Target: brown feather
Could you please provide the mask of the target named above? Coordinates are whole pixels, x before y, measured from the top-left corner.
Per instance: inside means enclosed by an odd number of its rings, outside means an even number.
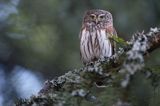
[[[117,36],[116,30],[114,29],[113,24],[112,14],[110,12],[103,10],[90,10],[86,12],[83,19],[82,26],[79,36],[80,42],[80,51],[81,59],[84,64],[91,62],[103,57],[108,57],[112,56],[115,52],[116,49],[115,48],[116,45],[114,41],[109,38],[112,38],[113,36]],[[105,16],[104,17],[100,18],[101,16]],[[94,18],[93,16],[94,13]]]
[[[108,26],[110,27],[107,27],[106,31],[106,35],[110,35],[109,36],[109,38],[113,38],[111,37],[116,36],[117,38],[117,33],[114,27],[112,26]],[[116,42],[112,40],[110,40],[112,47],[112,51],[114,55],[116,51]],[[107,34],[107,33],[108,33],[109,34]]]

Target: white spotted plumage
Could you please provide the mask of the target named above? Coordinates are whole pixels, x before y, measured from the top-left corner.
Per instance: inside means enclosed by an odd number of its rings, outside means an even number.
[[[113,26],[113,22],[112,15],[110,12],[103,10],[88,10],[90,11],[86,11],[86,12],[83,19],[81,32],[80,33],[80,47],[81,59],[84,64],[94,61],[100,58],[106,57],[110,57],[114,54],[115,50],[115,42],[111,41],[110,38],[115,35],[115,36],[117,35],[115,30]]]
[[[110,57],[112,54],[112,46],[110,41],[107,35],[105,30],[96,30],[92,32],[88,31],[89,30],[83,29],[81,34],[82,34],[80,39],[80,43],[81,47],[80,45],[81,58],[83,62],[84,63],[88,63],[95,59],[97,59],[103,57]]]

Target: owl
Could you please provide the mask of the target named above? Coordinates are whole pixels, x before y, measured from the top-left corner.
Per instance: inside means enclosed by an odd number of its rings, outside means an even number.
[[[114,54],[116,49],[115,48],[115,42],[109,38],[112,38],[113,36],[117,36],[117,34],[115,29],[113,26],[113,21],[112,14],[109,12],[104,10],[100,10],[98,9],[96,10],[89,10],[85,12],[82,24],[82,27],[79,35],[80,41],[80,53],[82,62],[85,64],[98,60],[100,58],[106,57],[110,57]]]

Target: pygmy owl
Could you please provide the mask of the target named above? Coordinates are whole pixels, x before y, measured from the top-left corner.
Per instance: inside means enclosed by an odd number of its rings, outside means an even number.
[[[113,21],[112,14],[109,12],[104,10],[100,10],[98,9],[96,10],[90,10],[86,11],[83,19],[82,26],[79,37],[80,39],[80,49],[81,59],[84,64],[91,62],[103,57],[108,57],[112,56],[115,52],[115,42],[109,38],[112,38],[113,36],[117,36],[116,30],[114,29],[113,25]]]

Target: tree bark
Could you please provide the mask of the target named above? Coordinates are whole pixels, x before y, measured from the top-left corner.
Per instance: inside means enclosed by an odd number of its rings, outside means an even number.
[[[59,106],[74,106],[85,105],[87,106],[87,103],[94,103],[95,106],[104,106],[106,105],[104,101],[95,96],[94,97],[94,92],[97,92],[93,88],[98,90],[107,89],[111,86],[111,90],[116,89],[114,92],[118,92],[117,93],[118,96],[114,97],[116,95],[112,95],[114,101],[109,104],[112,106],[133,106],[134,102],[132,102],[131,97],[131,91],[132,87],[136,87],[137,86],[133,86],[134,79],[137,79],[138,74],[136,73],[142,73],[144,76],[144,80],[148,78],[152,79],[154,74],[158,79],[160,75],[158,75],[153,73],[153,72],[146,70],[145,69],[144,55],[150,53],[154,50],[160,47],[160,28],[151,28],[149,32],[147,33],[137,33],[133,35],[131,40],[129,41],[127,47],[127,51],[123,48],[119,49],[116,54],[109,58],[103,58],[89,64],[79,69],[76,69],[72,70],[61,76],[52,80],[46,81],[43,88],[42,88],[37,96],[34,96],[29,99],[24,100],[20,100],[14,105],[19,106],[52,106],[50,105]],[[95,82],[100,82],[102,86],[97,86],[96,87]],[[151,73],[150,75],[146,74],[147,72]],[[104,92],[109,92],[106,90],[104,90]],[[156,81],[160,82],[160,79]],[[103,96],[103,94],[100,95]],[[135,102],[138,103],[140,102]]]

